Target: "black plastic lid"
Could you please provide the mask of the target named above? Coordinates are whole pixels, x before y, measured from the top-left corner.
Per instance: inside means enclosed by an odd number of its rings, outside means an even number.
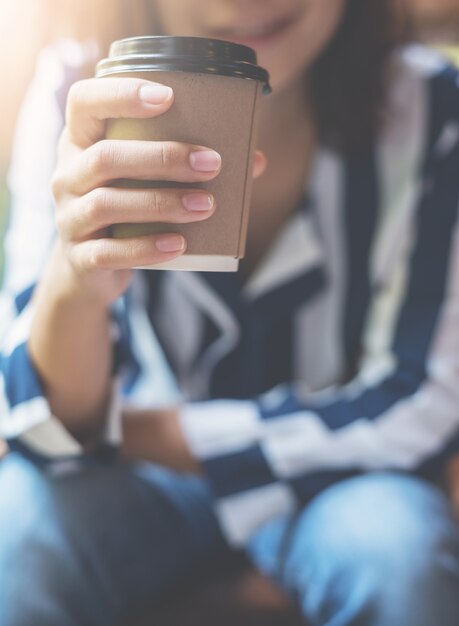
[[[254,50],[245,46],[221,40],[193,37],[146,36],[125,39],[113,42],[110,48],[109,57],[100,61],[97,66],[96,75],[100,77],[121,72],[150,71],[180,71],[221,75],[239,78],[257,80],[263,83],[263,92],[268,95],[271,91],[268,72],[257,64],[257,58]]]

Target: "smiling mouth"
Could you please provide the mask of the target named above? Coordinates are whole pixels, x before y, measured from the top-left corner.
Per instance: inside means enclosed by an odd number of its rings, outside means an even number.
[[[298,11],[295,14],[268,21],[259,21],[255,24],[251,25],[242,25],[228,28],[220,31],[216,34],[219,38],[226,39],[233,42],[248,45],[255,45],[269,42],[276,38],[295,22],[298,17]]]

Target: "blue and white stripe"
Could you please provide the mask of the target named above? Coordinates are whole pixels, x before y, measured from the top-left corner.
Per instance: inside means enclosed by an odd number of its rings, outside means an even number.
[[[249,282],[241,290],[234,276],[197,273],[165,273],[159,282],[139,271],[128,294],[113,308],[114,340],[118,347],[112,408],[108,417],[106,441],[119,443],[122,403],[142,408],[184,402],[180,420],[192,451],[200,460],[215,490],[215,510],[230,541],[241,546],[256,528],[274,516],[288,512],[331,483],[358,472],[390,469],[416,471],[452,452],[459,431],[459,88],[457,75],[439,57],[418,47],[394,58],[391,97],[381,137],[368,156],[355,161],[323,149],[319,151],[306,194],[309,201],[290,218]],[[0,305],[0,432],[22,451],[49,458],[77,457],[82,450],[51,413],[26,348],[33,313],[32,284],[37,281],[54,232],[46,173],[52,170],[54,155],[42,167],[30,192],[25,171],[34,164],[43,145],[53,145],[60,119],[52,105],[36,146],[19,135],[12,192],[13,212],[7,249],[7,277]],[[20,261],[32,211],[35,242],[25,263]],[[38,91],[52,102],[57,85],[44,82]]]

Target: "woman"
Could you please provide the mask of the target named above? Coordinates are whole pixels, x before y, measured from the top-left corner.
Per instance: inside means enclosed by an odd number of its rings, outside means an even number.
[[[80,47],[64,49],[66,74],[53,58],[46,72],[52,99],[35,83],[24,114],[11,178],[13,198],[3,302],[10,319],[2,344],[3,396],[2,427],[13,451],[0,470],[0,620],[2,626],[104,624],[222,564],[229,545],[245,549],[256,565],[296,599],[306,620],[319,625],[456,626],[459,613],[459,535],[444,493],[434,485],[454,448],[459,422],[456,204],[459,198],[459,94],[455,72],[421,48],[393,55],[388,2],[364,0],[249,0],[157,0],[145,3],[152,30],[168,34],[219,37],[251,44],[270,73],[274,93],[264,104],[246,258],[238,275],[131,271],[132,267],[170,259],[183,253],[187,242],[173,234],[114,242],[105,231],[115,221],[153,221],[169,214],[171,223],[206,219],[219,206],[191,212],[176,191],[112,189],[112,179],[131,178],[199,182],[213,179],[225,165],[209,146],[104,141],[104,119],[159,116],[175,105],[169,89],[137,79],[80,80],[71,89],[55,168],[51,149],[60,129],[58,105],[86,59]],[[52,170],[58,236],[54,236],[47,186]],[[110,459],[123,431],[123,457],[148,461],[127,463]],[[36,116],[40,102],[49,117]],[[34,131],[39,149],[34,153],[31,138]]]

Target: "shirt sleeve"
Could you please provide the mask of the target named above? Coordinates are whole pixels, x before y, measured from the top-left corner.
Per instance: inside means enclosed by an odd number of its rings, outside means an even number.
[[[297,384],[284,385],[250,401],[213,401],[188,405],[182,411],[181,422],[191,449],[200,460],[215,490],[217,514],[230,543],[243,545],[258,526],[273,517],[287,513],[334,481],[366,471],[394,470],[411,472],[441,465],[454,448],[459,435],[459,238],[458,219],[459,185],[459,99],[455,81],[447,80],[440,84],[440,110],[431,121],[430,137],[431,145],[419,182],[419,190],[414,208],[415,221],[405,259],[393,271],[385,284],[375,288],[367,328],[367,339],[359,371],[351,383],[316,394],[308,394]]]
[[[5,272],[0,298],[0,437],[8,441],[9,447],[20,451],[39,463],[83,455],[81,447],[51,411],[38,374],[30,358],[27,345],[34,312],[33,295],[36,284],[48,259],[55,238],[54,207],[50,186],[51,177],[55,164],[58,139],[63,126],[66,94],[71,83],[78,78],[80,68],[89,53],[73,42],[66,41],[45,50],[40,54],[35,75],[31,83],[19,116],[9,174],[9,221],[5,241]],[[110,447],[116,445],[120,435],[120,412],[115,371],[112,396],[104,440]],[[113,308],[113,338],[118,362],[123,360],[126,350],[125,316],[123,307],[118,302]]]

